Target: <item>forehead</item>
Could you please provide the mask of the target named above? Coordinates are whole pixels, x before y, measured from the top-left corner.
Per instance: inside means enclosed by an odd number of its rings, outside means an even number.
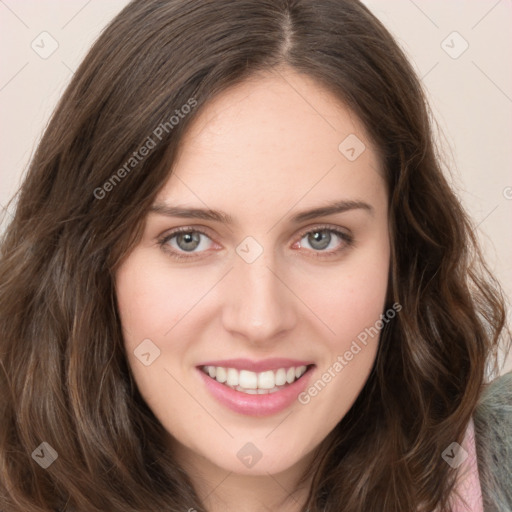
[[[224,205],[234,197],[248,208],[263,201],[269,206],[282,207],[307,195],[309,199],[361,199],[362,193],[368,198],[383,188],[382,174],[377,153],[361,122],[341,101],[309,77],[289,70],[280,70],[253,77],[221,93],[208,103],[192,124],[182,141],[181,149],[170,178],[158,196],[157,200],[176,201],[197,204],[198,200],[209,206],[217,205],[220,199]],[[355,148],[357,159],[353,158],[354,152],[345,153],[351,147]]]

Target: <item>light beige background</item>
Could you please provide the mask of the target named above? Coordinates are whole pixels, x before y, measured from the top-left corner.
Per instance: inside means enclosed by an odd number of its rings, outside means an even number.
[[[389,29],[407,53],[423,82],[440,128],[439,140],[447,156],[453,185],[474,220],[491,267],[502,284],[508,297],[512,297],[512,88],[512,1],[506,0],[364,0],[366,4]],[[52,110],[81,60],[102,29],[128,2],[124,0],[0,0],[0,152],[0,205],[3,209],[16,190]],[[45,53],[52,51],[52,45],[59,45],[47,59]],[[512,353],[505,368],[512,369]]]

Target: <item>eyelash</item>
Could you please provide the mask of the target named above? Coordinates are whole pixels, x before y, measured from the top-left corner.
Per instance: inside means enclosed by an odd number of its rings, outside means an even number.
[[[354,239],[352,235],[333,227],[327,226],[317,226],[302,232],[299,236],[299,241],[307,235],[321,231],[327,231],[338,236],[344,243],[340,248],[329,251],[321,251],[309,250],[313,252],[317,258],[328,258],[336,256],[348,247],[352,246],[354,243]],[[184,255],[184,253],[175,251],[174,249],[169,249],[168,242],[178,234],[183,233],[199,233],[211,239],[207,233],[199,228],[184,227],[178,228],[158,239],[158,243],[160,246],[168,255],[177,260],[190,260],[197,258],[191,252],[190,255]]]

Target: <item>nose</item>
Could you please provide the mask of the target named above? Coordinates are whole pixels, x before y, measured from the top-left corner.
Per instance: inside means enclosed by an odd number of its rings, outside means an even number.
[[[276,338],[292,330],[295,326],[298,318],[296,309],[297,301],[292,292],[286,285],[286,274],[279,270],[273,258],[264,252],[255,262],[248,263],[241,258],[236,258],[233,269],[223,284],[229,288],[223,296],[227,298],[223,305],[222,320],[224,328],[234,336],[254,344],[261,345],[274,342]]]

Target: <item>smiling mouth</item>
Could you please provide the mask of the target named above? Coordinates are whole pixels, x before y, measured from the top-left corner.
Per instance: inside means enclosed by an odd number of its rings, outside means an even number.
[[[212,379],[225,386],[240,392],[253,395],[260,394],[269,394],[274,393],[286,388],[303,377],[310,370],[316,365],[310,364],[311,365],[293,366],[260,372],[255,372],[247,370],[239,370],[234,368],[215,366],[201,366],[200,370]]]

